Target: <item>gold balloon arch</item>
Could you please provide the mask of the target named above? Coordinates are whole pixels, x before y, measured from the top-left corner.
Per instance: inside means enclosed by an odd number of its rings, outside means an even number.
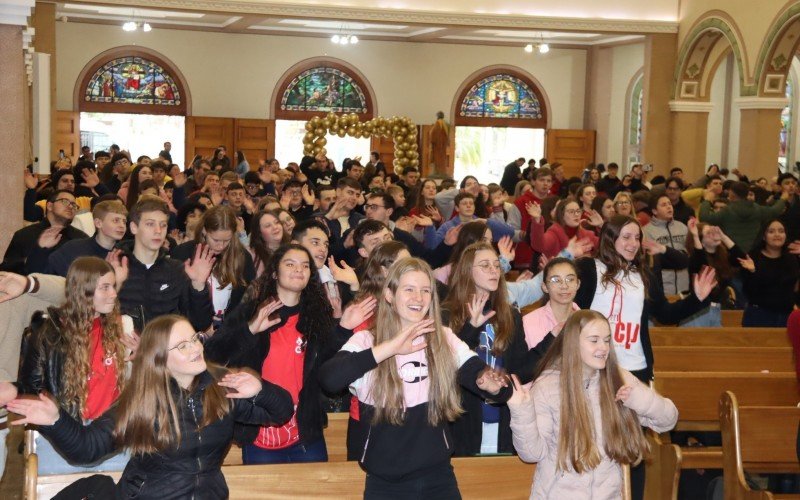
[[[327,134],[334,134],[340,137],[349,136],[359,138],[382,137],[392,137],[394,144],[394,156],[393,165],[397,171],[407,167],[419,167],[419,154],[417,150],[417,142],[418,138],[416,126],[408,117],[400,117],[394,116],[390,118],[378,117],[362,122],[355,113],[338,115],[332,112],[324,116],[315,116],[308,120],[305,125],[306,133],[303,139],[304,155],[326,154]]]

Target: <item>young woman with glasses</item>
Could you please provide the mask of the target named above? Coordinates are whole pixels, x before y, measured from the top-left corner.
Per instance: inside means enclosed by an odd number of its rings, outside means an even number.
[[[562,257],[556,257],[548,262],[542,271],[543,277],[542,289],[545,294],[544,299],[544,305],[525,315],[522,320],[527,347],[531,349],[537,348],[542,351],[546,351],[572,313],[580,308],[574,302],[580,283],[576,266],[572,260]]]
[[[479,242],[467,247],[451,271],[449,293],[443,303],[443,321],[488,366],[515,374],[525,383],[530,382],[539,356],[534,351],[529,354],[519,312],[509,304],[505,280],[498,255],[489,243]],[[511,440],[510,417],[507,406],[489,401],[478,395],[462,390],[461,399],[464,413],[451,424],[454,437],[455,456],[474,455],[480,453],[514,453]]]
[[[549,258],[554,257],[567,247],[571,238],[575,237],[579,240],[591,242],[593,249],[586,253],[592,253],[597,246],[598,239],[593,230],[588,230],[582,227],[582,218],[583,210],[579,203],[572,198],[568,198],[559,202],[555,210],[555,219],[550,227],[544,232],[544,217],[532,218],[531,225],[531,244],[533,249]],[[594,212],[592,220],[587,225],[599,227],[603,223],[601,215]]]

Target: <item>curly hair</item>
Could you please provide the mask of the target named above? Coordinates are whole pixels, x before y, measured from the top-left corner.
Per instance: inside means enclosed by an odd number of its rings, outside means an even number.
[[[66,349],[62,375],[63,387],[58,397],[60,405],[65,408],[77,409],[79,413],[85,412],[88,393],[88,379],[91,373],[90,333],[92,329],[95,311],[93,300],[99,278],[114,271],[110,264],[97,257],[80,257],[73,262],[68,271],[65,284],[66,302],[56,311],[60,320],[61,338]],[[124,386],[125,348],[121,341],[123,333],[118,301],[111,313],[99,315],[102,328],[102,348],[107,357],[113,357],[117,372],[116,388],[121,392]]]
[[[265,301],[278,298],[278,269],[281,261],[289,251],[299,251],[304,253],[309,259],[310,276],[307,284],[301,293],[299,304],[300,308],[297,329],[303,337],[304,348],[310,340],[316,341],[320,335],[325,335],[332,330],[334,325],[333,312],[319,277],[313,258],[308,250],[299,244],[291,243],[283,245],[276,249],[266,263],[264,273],[250,284],[242,301],[255,301],[258,305]]]

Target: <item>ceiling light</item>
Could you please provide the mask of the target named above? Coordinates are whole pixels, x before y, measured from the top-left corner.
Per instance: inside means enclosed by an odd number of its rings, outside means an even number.
[[[349,43],[349,36],[342,36],[340,39],[340,44],[343,45],[348,45]]]
[[[525,52],[530,53],[534,52],[533,51],[533,45],[531,44],[527,44],[524,48]]]
[[[149,23],[145,22],[144,22],[142,26],[143,31],[146,32],[150,32],[152,29],[151,25]]]
[[[338,34],[334,34],[331,38],[331,42],[335,44],[338,44],[340,40],[340,36]]]
[[[547,43],[543,43],[539,45],[538,49],[541,54],[545,54],[549,52],[550,49],[548,44]]]
[[[359,40],[357,36],[353,35],[351,35],[350,38],[350,43],[353,44],[357,44]]]
[[[137,27],[136,23],[132,21],[128,21],[123,24],[122,29],[127,32],[136,31]]]

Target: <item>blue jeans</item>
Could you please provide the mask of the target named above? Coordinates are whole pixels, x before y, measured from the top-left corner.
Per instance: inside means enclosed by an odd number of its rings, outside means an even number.
[[[92,464],[80,465],[75,465],[67,461],[53,446],[46,438],[37,434],[35,440],[36,452],[38,459],[38,475],[48,475],[78,473],[95,472],[115,472],[123,470],[131,457],[127,451],[106,456],[102,459]]]
[[[375,475],[367,474],[366,478],[364,496],[364,500],[462,500],[458,487],[457,481],[451,464],[448,462],[434,467],[420,475],[413,478],[399,481],[392,481],[376,477]]]
[[[712,304],[710,306],[680,322],[679,325],[685,327],[722,327],[721,312],[721,306],[718,304]]]
[[[773,327],[784,328],[787,326],[788,318],[790,313],[786,313],[768,310],[749,303],[743,312],[742,326],[747,327]]]
[[[309,444],[299,443],[283,449],[271,450],[265,449],[252,444],[245,445],[242,449],[242,456],[244,465],[260,464],[296,463],[311,462],[328,462],[328,457],[326,443],[322,437],[318,440]]]

